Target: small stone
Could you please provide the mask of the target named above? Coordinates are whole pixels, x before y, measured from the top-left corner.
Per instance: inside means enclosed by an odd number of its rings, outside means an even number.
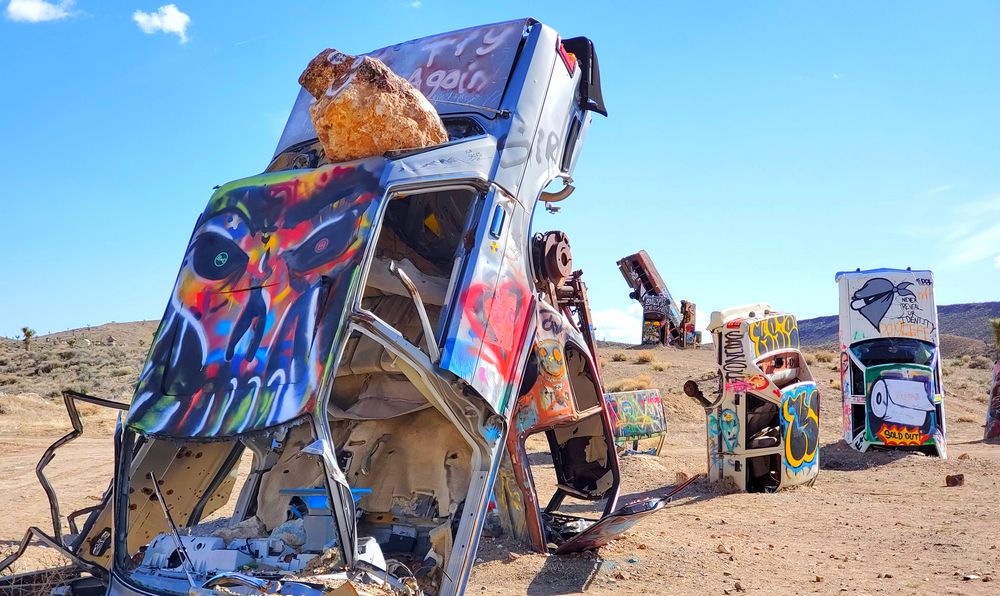
[[[649,547],[644,543],[640,543],[637,547],[641,550],[645,550]]]
[[[963,581],[972,581],[976,580],[981,579],[979,575],[973,574],[967,574],[962,577]]]
[[[824,580],[823,576],[816,575],[814,581],[817,583],[823,582]]]
[[[883,573],[883,578],[888,579],[890,579],[894,577],[891,573],[885,573],[884,575]]]
[[[961,453],[963,454],[959,455],[957,459],[960,460],[966,460],[970,459],[970,457],[968,453]]]
[[[632,556],[627,559],[627,562],[630,563],[634,564],[639,562],[639,559],[636,557]]]
[[[516,560],[522,556],[519,553],[509,552],[507,558],[510,562]]]
[[[964,474],[957,474],[953,475],[946,475],[945,480],[946,486],[951,487],[956,487],[964,485]]]
[[[987,575],[982,577],[982,582],[989,582],[993,581],[993,580],[992,576]]]
[[[728,554],[733,555],[734,551],[733,547],[721,544],[719,544],[716,549],[718,553],[723,554]]]
[[[744,592],[745,590],[742,584],[738,581],[734,583],[734,586],[735,590],[739,592]]]

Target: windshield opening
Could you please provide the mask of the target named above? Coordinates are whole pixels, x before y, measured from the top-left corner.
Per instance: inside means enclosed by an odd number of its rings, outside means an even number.
[[[285,426],[263,433],[220,442],[205,442],[166,438],[147,439],[134,449],[129,476],[120,482],[119,519],[125,523],[116,546],[116,566],[131,583],[164,594],[187,594],[191,588],[223,588],[240,583],[237,575],[268,581],[290,582],[316,574],[343,571],[344,563],[320,449],[310,448],[317,440],[311,424],[306,422]]]
[[[851,348],[851,352],[865,368],[885,364],[914,364],[924,366],[931,366],[935,359],[936,349],[934,345],[928,342],[910,338],[880,338],[854,344]]]
[[[445,313],[466,256],[466,247],[462,244],[478,194],[475,190],[458,188],[437,190],[394,196],[387,206],[376,241],[374,254],[364,288],[361,306],[397,330],[411,344],[433,356],[430,346],[436,346],[442,325],[442,313]],[[418,295],[413,296],[404,279],[411,284]],[[424,315],[429,328],[425,328]]]

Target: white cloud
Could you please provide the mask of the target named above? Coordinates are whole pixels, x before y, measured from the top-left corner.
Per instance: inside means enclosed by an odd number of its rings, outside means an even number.
[[[974,202],[953,207],[951,221],[941,222],[947,230],[943,237],[944,244],[949,250],[948,261],[953,264],[967,264],[995,257],[996,246],[1000,246],[1000,195],[989,200]]]
[[[177,35],[182,43],[186,43],[188,39],[185,31],[191,22],[190,16],[182,12],[173,3],[158,8],[156,12],[147,13],[137,9],[133,14],[133,19],[144,33],[149,34],[160,32]]]
[[[422,1],[420,0],[413,0],[407,5],[411,8],[417,9],[421,7],[422,5]]]
[[[832,75],[833,79],[838,80],[844,78],[844,75],[841,73],[835,73]]]
[[[624,311],[616,308],[592,311],[596,338],[605,341],[613,341],[634,344],[640,343],[641,337],[642,315],[642,306],[637,302],[633,302]]]
[[[994,257],[994,263],[995,267],[1000,268],[1000,254],[999,254]]]
[[[931,197],[936,195],[950,191],[954,188],[954,184],[947,184],[928,189],[923,192],[923,196],[927,197]]]
[[[6,15],[9,20],[19,22],[36,23],[63,19],[71,16],[74,0],[62,0],[57,4],[43,0],[10,0],[6,10]]]

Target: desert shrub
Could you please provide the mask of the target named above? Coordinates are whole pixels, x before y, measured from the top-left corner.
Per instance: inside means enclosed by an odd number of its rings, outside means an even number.
[[[833,389],[837,390],[841,390],[841,383],[839,379],[830,379],[830,388]]]
[[[128,368],[118,368],[110,372],[111,377],[119,377],[126,376],[132,373],[132,370]]]
[[[976,357],[969,359],[967,363],[968,368],[973,369],[990,369],[993,363],[987,358],[983,356],[976,356]]]
[[[611,355],[611,360],[614,362],[623,362],[627,361],[627,356],[622,352],[616,352]]]
[[[969,415],[962,415],[957,418],[957,422],[964,423],[972,423],[979,422],[979,420]]]
[[[816,358],[813,354],[809,353],[805,353],[804,356],[806,364],[811,366],[815,364],[816,362]]]
[[[646,375],[641,375],[637,378],[625,378],[609,383],[605,389],[610,392],[632,391],[651,388],[652,384],[651,376]]]
[[[661,372],[665,370],[666,366],[662,363],[656,363],[652,364],[652,366],[653,371]]]
[[[816,362],[827,363],[835,361],[835,355],[834,353],[826,351],[815,353]]]
[[[654,358],[653,352],[649,351],[643,351],[638,354],[634,359],[635,364],[645,364],[653,362]]]

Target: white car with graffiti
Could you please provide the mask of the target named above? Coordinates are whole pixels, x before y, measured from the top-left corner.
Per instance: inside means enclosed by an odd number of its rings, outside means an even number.
[[[913,449],[942,457],[946,457],[946,440],[943,395],[938,344],[938,326],[932,272],[925,270],[876,269],[865,271],[841,272],[836,275],[840,293],[839,327],[840,331],[840,364],[843,407],[844,439],[854,448],[863,452],[873,447]]]
[[[736,307],[712,313],[709,326],[717,352],[719,388],[715,401],[708,402],[691,382],[684,387],[687,394],[703,398],[707,416],[708,467],[710,481],[717,482],[729,478],[741,489],[750,492],[771,492],[788,486],[814,483],[819,470],[819,393],[799,348],[798,326],[794,316],[773,311],[767,303]]]

